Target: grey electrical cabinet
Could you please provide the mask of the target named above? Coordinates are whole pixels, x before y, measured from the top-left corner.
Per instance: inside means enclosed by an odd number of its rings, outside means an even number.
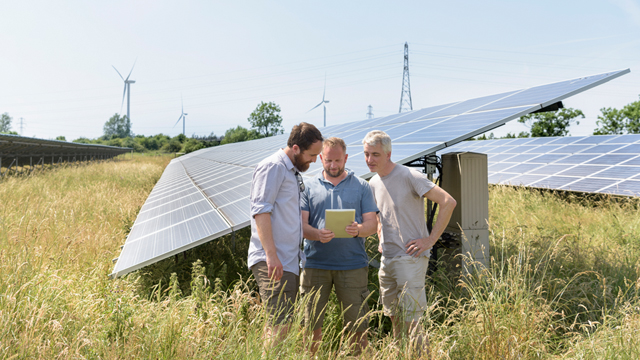
[[[460,263],[460,257],[452,257],[450,261],[457,262],[456,267],[462,266],[468,273],[472,269],[468,267],[481,265],[485,267],[489,266],[488,211],[488,179],[487,158],[485,154],[466,152],[450,153],[442,155],[442,188],[446,191],[456,200],[457,204],[447,228],[446,232],[459,239],[459,249],[450,249],[450,255],[459,254],[469,257],[472,262],[468,263]]]

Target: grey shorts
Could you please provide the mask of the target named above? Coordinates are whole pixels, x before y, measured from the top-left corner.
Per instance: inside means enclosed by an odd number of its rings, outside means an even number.
[[[326,308],[332,288],[335,287],[336,296],[341,304],[344,314],[344,325],[348,331],[365,332],[368,327],[368,316],[369,308],[366,300],[369,296],[368,283],[368,267],[351,270],[330,270],[306,268],[301,273],[301,295],[313,294],[305,307],[305,323],[314,330],[321,329],[323,322]]]
[[[266,262],[262,261],[252,266],[251,268],[257,283],[261,300],[266,310],[269,315],[270,321],[273,325],[277,325],[290,322],[292,318],[294,307],[294,303],[297,297],[299,285],[299,276],[293,273],[284,271],[281,280],[277,281],[271,280],[268,276],[268,268]]]
[[[422,256],[417,258],[409,256],[402,256],[393,258],[382,258],[381,265],[379,272],[380,293],[384,314],[388,316],[401,316],[408,322],[419,320],[427,306],[425,288],[426,273],[430,258]]]

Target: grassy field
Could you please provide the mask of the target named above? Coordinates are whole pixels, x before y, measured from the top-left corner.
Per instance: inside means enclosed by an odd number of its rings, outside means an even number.
[[[261,357],[264,316],[253,291],[255,287],[246,270],[247,229],[113,281],[107,278],[131,224],[171,157],[136,156],[126,161],[98,163],[86,166],[65,167],[27,177],[11,177],[0,181],[0,359],[139,359],[202,358],[255,359]],[[426,291],[431,305],[422,323],[430,337],[433,359],[640,359],[640,202],[636,199],[589,198],[508,187],[490,188],[491,269],[452,283],[441,270]],[[371,270],[372,314],[369,351],[362,358],[412,358],[407,346],[388,335],[388,320],[382,317],[377,303],[376,274]],[[334,300],[325,323],[326,338],[317,356],[322,359],[347,358],[349,353]],[[308,359],[303,344],[304,332],[297,326],[287,339],[267,353],[265,358]],[[371,238],[368,247],[376,248]]]

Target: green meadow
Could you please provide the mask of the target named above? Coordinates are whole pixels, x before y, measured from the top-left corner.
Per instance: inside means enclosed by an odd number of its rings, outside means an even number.
[[[254,282],[246,268],[248,233],[247,228],[115,280],[107,278],[138,212],[171,157],[137,155],[126,160],[62,167],[23,177],[8,177],[0,180],[0,359],[181,359],[186,358],[257,359],[261,358],[298,359],[310,358],[305,349],[306,332],[298,320],[286,339],[265,352],[262,337],[265,316],[258,300]],[[490,215],[491,267],[457,279],[440,267],[426,287],[430,306],[421,324],[429,335],[432,359],[639,359],[640,355],[640,200],[636,199],[591,196],[500,186],[490,187]],[[371,307],[370,346],[360,359],[392,359],[415,358],[406,342],[389,336],[390,325],[377,303],[377,276],[370,270]],[[325,324],[325,337],[316,358],[323,359],[353,358],[347,335],[341,331],[340,310],[335,300],[330,302]],[[376,238],[367,239],[371,256],[378,256]],[[302,320],[301,304],[295,314]]]

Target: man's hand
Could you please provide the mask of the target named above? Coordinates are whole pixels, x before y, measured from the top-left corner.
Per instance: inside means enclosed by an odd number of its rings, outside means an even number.
[[[326,243],[330,241],[335,237],[334,233],[330,230],[324,229],[318,229],[317,234],[318,240],[323,243]]]
[[[430,237],[417,239],[411,241],[404,246],[407,248],[406,253],[414,257],[418,257],[426,250],[431,249],[438,239],[433,239],[431,235]]]
[[[280,261],[277,255],[273,255],[275,256],[267,256],[266,260],[268,269],[268,274],[269,278],[275,281],[280,281],[283,275],[283,266]]]
[[[345,229],[346,232],[353,237],[355,237],[359,235],[358,223],[354,221],[351,225],[347,226]]]

